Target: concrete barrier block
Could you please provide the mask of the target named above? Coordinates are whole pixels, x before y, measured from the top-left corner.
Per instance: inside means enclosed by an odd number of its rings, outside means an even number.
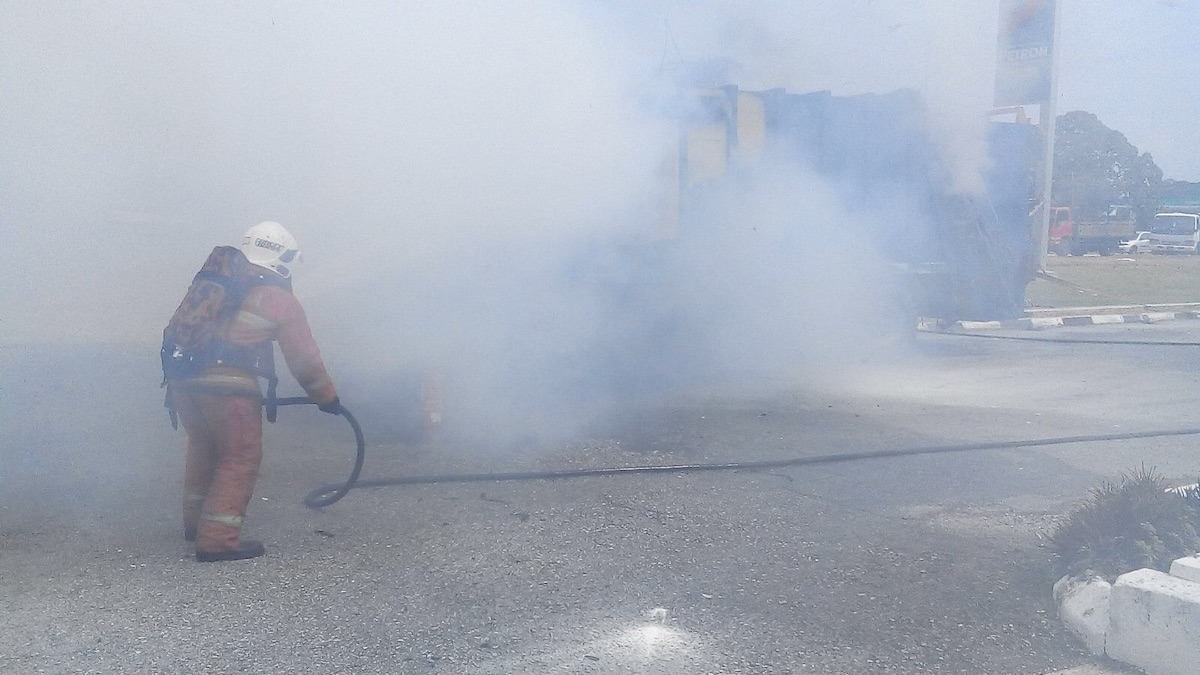
[[[1105,655],[1106,636],[1110,621],[1109,614],[1109,607],[1111,584],[1101,578],[1062,577],[1054,586],[1053,592],[1059,608],[1059,614],[1065,626],[1084,641],[1089,650],[1096,655]]]
[[[1170,571],[1171,576],[1196,583],[1200,583],[1200,556],[1190,556],[1175,560],[1172,564]]]
[[[1111,590],[1109,607],[1110,621],[1107,633],[1106,650],[1109,657],[1142,669],[1149,675],[1194,675],[1200,668],[1200,585],[1150,569],[1143,569],[1120,576]]]

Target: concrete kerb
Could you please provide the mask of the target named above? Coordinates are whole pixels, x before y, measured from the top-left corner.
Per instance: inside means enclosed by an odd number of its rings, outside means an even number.
[[[1004,321],[958,321],[942,329],[953,331],[980,331],[1005,329],[1010,330],[1039,330],[1067,326],[1085,326],[1129,323],[1150,324],[1176,320],[1191,320],[1200,319],[1200,310],[1170,312],[1160,311],[1149,311],[1136,314],[1102,314],[1055,316],[1036,316]]]
[[[1063,577],[1054,586],[1053,593],[1064,625],[1083,640],[1091,652],[1132,666],[1150,675],[1192,675],[1200,670],[1200,554],[1175,560],[1167,574],[1151,569],[1141,569],[1121,575],[1114,585],[1097,576]],[[1181,495],[1195,486],[1182,486],[1168,491]]]
[[[1106,640],[1106,652],[1109,657],[1141,669],[1149,675],[1194,675],[1200,665],[1200,584],[1150,569],[1142,569],[1120,576],[1112,587],[1109,603],[1109,624]]]
[[[1121,575],[1113,585],[1098,577],[1064,577],[1054,585],[1054,596],[1064,625],[1081,639],[1092,653],[1130,665],[1150,675],[1194,675],[1200,662],[1200,582],[1193,580],[1200,575],[1200,557],[1192,556],[1174,561],[1169,575],[1149,568]]]
[[[1074,307],[1042,307],[1025,309],[1024,315],[1031,317],[1055,317],[1081,315],[1133,315],[1157,312],[1177,312],[1200,311],[1200,302],[1195,303],[1160,303]]]

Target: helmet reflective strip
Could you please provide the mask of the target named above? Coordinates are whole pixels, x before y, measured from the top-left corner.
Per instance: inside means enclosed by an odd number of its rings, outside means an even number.
[[[279,256],[279,260],[284,263],[291,263],[295,257],[299,252],[297,249],[287,249]]]

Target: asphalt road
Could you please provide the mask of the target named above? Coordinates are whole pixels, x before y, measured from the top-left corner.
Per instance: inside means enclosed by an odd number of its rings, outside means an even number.
[[[1051,555],[1043,536],[1098,481],[1146,463],[1182,483],[1200,474],[1193,437],[888,459],[799,469],[362,490],[322,513],[307,511],[297,503],[309,488],[348,469],[350,440],[342,424],[313,410],[285,410],[273,429],[247,533],[268,543],[265,559],[217,565],[196,564],[181,537],[177,513],[182,435],[171,431],[161,410],[153,348],[100,347],[63,352],[4,346],[0,351],[0,613],[0,672],[623,673],[909,673],[1034,674],[1093,663],[1061,629],[1050,600]],[[753,395],[713,390],[625,411],[570,441],[499,451],[444,438],[422,448],[375,443],[364,478],[452,470],[505,470],[771,458],[964,442],[1198,426],[1197,348],[1111,347],[1016,343],[922,335],[911,359],[883,364],[846,364],[806,384],[762,383]],[[1037,336],[1200,340],[1200,322],[1066,329]]]

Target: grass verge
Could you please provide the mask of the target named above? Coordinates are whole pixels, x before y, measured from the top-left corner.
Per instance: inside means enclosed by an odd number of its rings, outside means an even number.
[[[1108,305],[1127,305],[1200,302],[1200,256],[1140,254],[1136,256],[1082,257],[1047,257],[1046,270],[1072,285],[1060,284],[1042,279],[1035,280],[1027,287],[1026,298],[1028,307],[1082,307]]]

